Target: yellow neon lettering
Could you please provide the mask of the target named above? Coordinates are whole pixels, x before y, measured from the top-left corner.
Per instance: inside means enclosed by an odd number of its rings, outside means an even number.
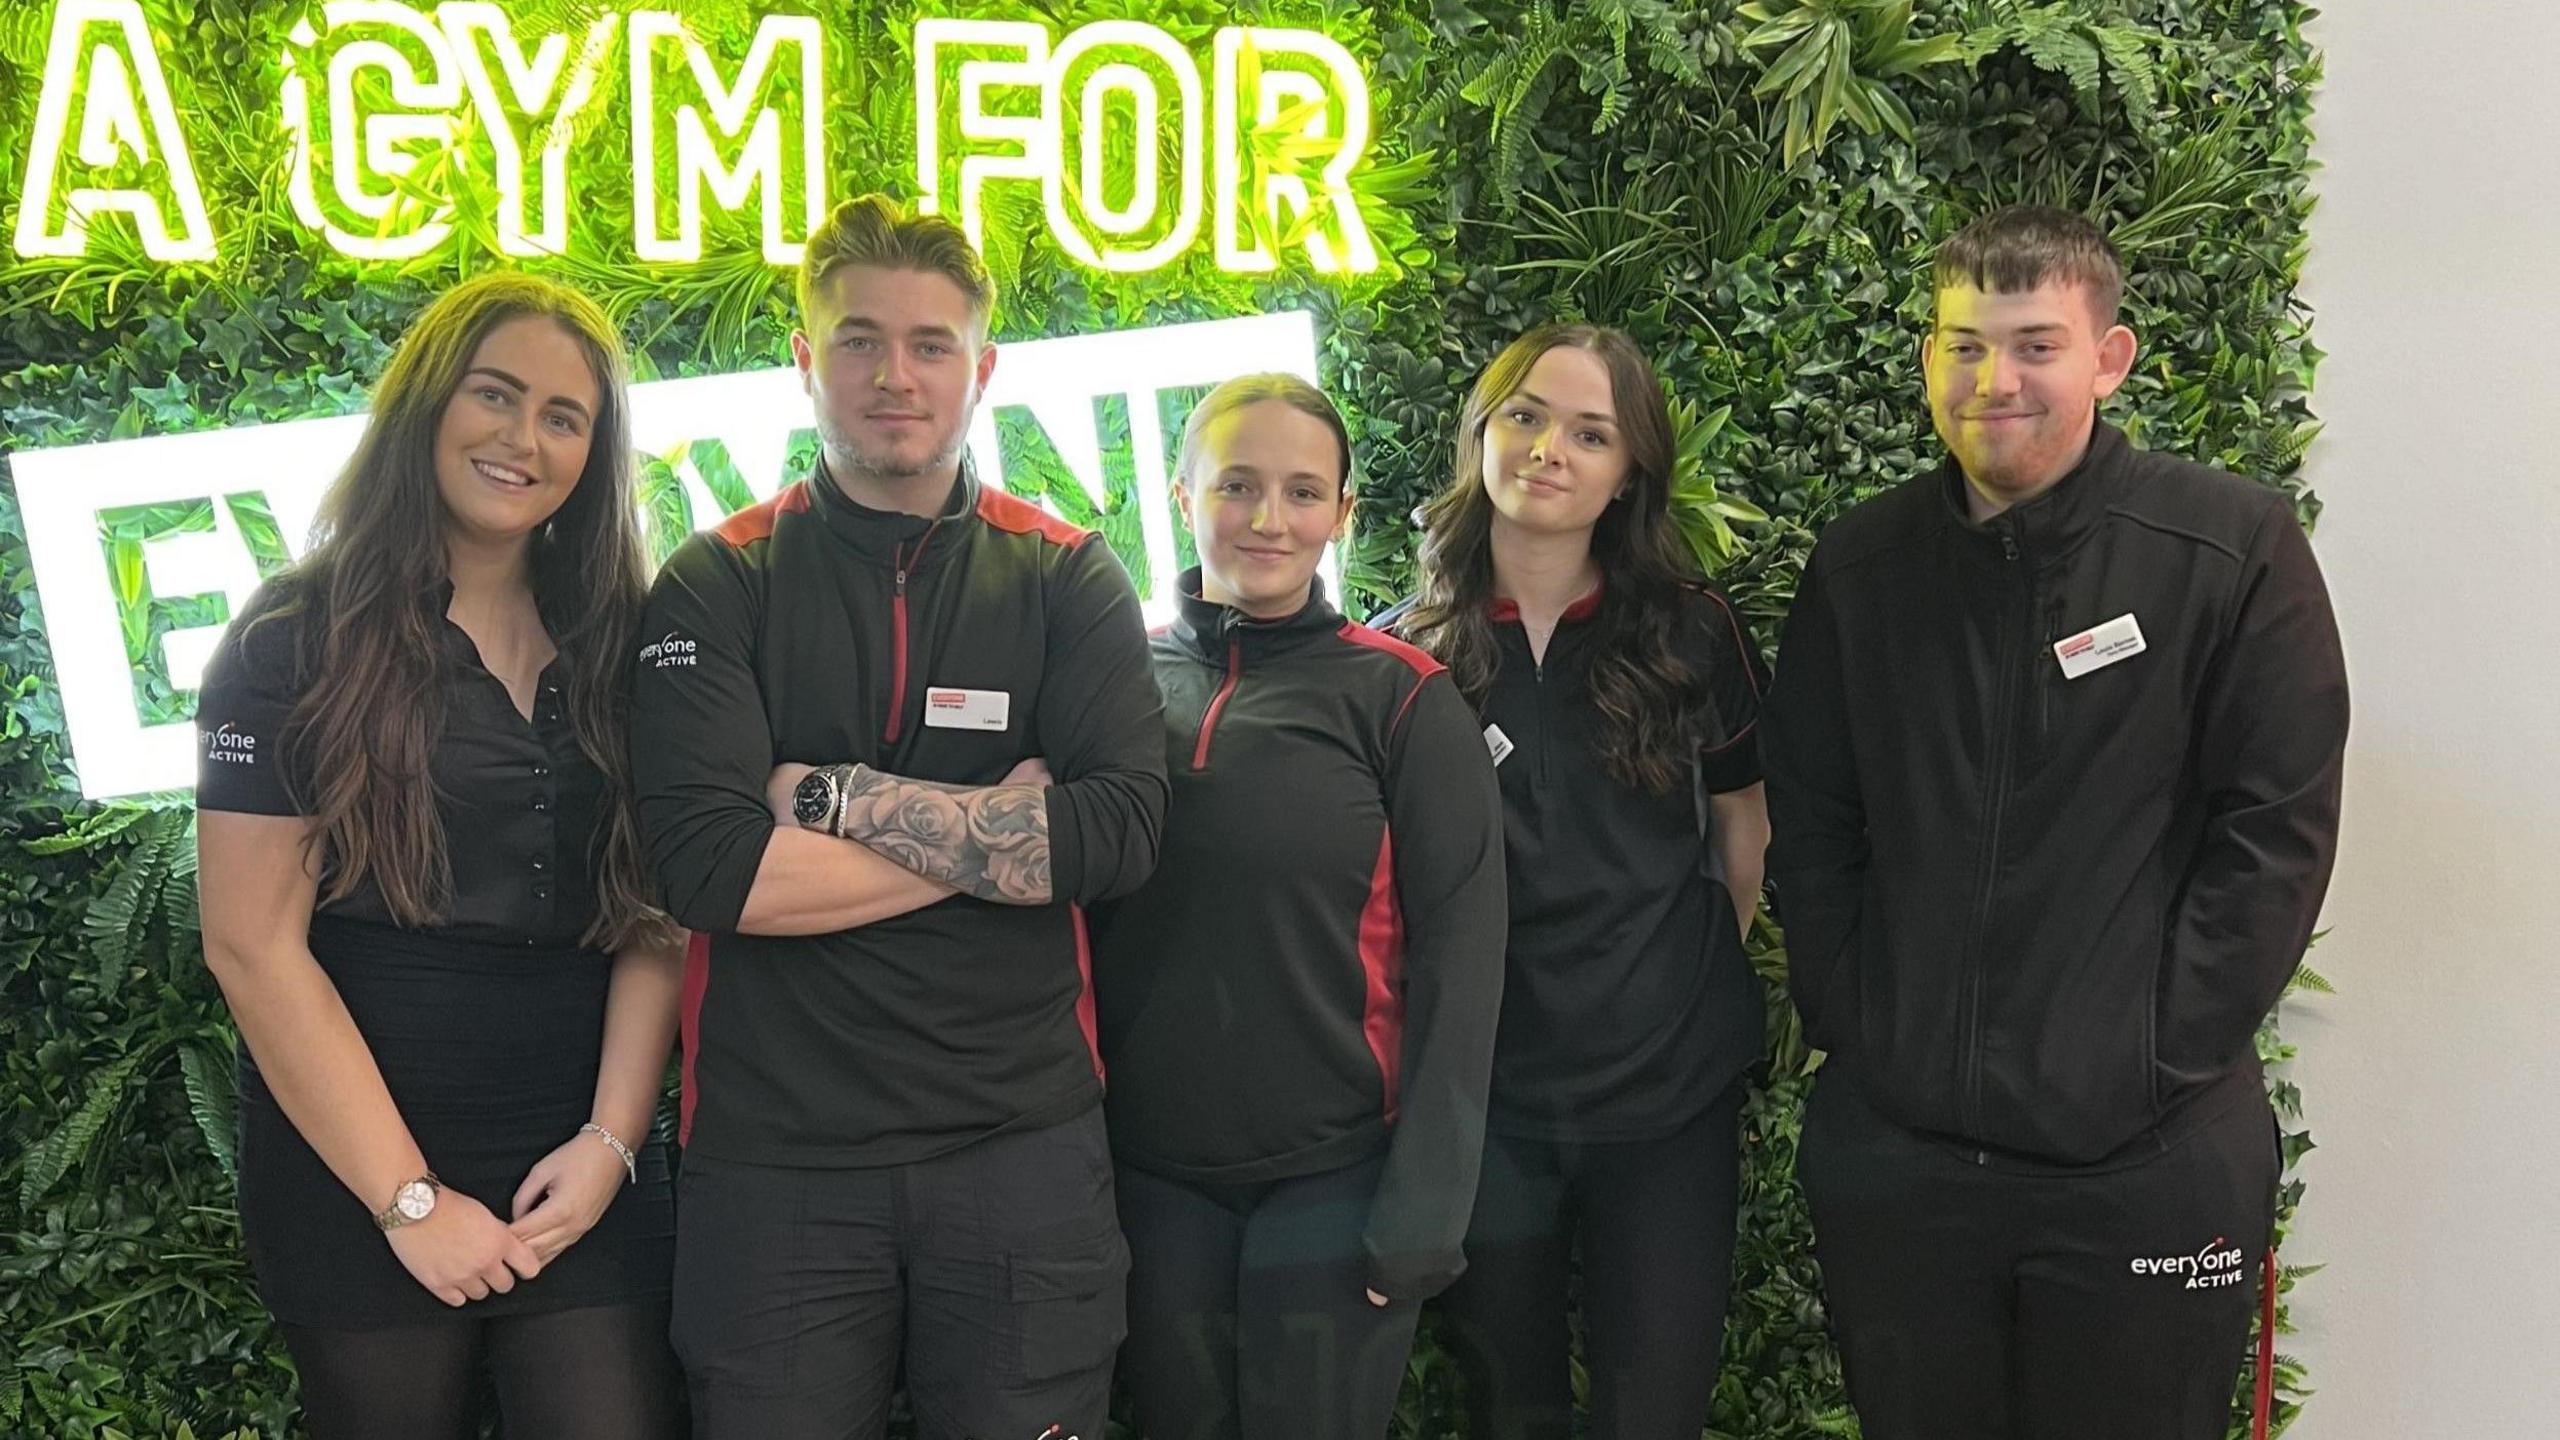
[[[342,254],[363,260],[407,260],[434,251],[450,233],[451,200],[433,195],[454,142],[454,115],[463,98],[458,66],[442,31],[410,6],[391,0],[327,0],[321,31],[298,23],[286,59],[282,118],[294,145],[288,191],[298,218]],[[379,72],[389,103],[376,108],[357,87],[368,70]],[[309,92],[309,68],[323,66],[326,82],[326,110],[315,115]],[[325,118],[328,190],[325,199],[313,171],[323,144],[317,131]]]
[[[760,21],[734,86],[722,83],[715,63],[672,13],[643,10],[630,15],[628,34],[636,254],[643,260],[689,262],[701,258],[703,193],[707,188],[721,209],[739,211],[761,192],[762,253],[772,265],[796,265],[826,209],[821,120],[825,105],[821,30],[813,16],[766,16]],[[690,83],[710,109],[710,120],[692,103],[674,107],[672,172],[677,219],[672,234],[662,226],[660,193],[661,141],[656,89],[657,53],[667,42],[681,40]],[[780,111],[755,104],[770,74],[779,73],[775,83],[796,98],[799,116],[796,156],[802,212],[796,224],[786,224],[787,165]],[[777,58],[783,46],[794,46],[797,70],[780,70]],[[736,146],[736,164],[724,163],[713,132]]]
[[[1172,37],[1154,26],[1132,21],[1103,21],[1077,28],[1053,53],[1044,77],[1042,109],[1051,126],[1052,146],[1043,189],[1053,237],[1072,258],[1090,267],[1125,273],[1159,269],[1191,246],[1198,233],[1202,196],[1201,86],[1197,65]],[[1109,189],[1104,169],[1101,95],[1115,89],[1138,95],[1131,205],[1118,211],[1100,202]],[[1170,188],[1158,179],[1161,109],[1158,87],[1163,75],[1171,76],[1179,97],[1180,177]],[[1078,118],[1075,145],[1057,131],[1071,113]],[[1154,66],[1102,59],[1111,52],[1130,52]],[[1071,83],[1085,102],[1071,111],[1062,98]],[[1111,240],[1099,245],[1084,227],[1088,219]],[[1161,232],[1151,243],[1135,243],[1131,237],[1149,229]],[[1163,191],[1171,189],[1173,215],[1164,219]],[[1076,156],[1075,175],[1069,176],[1065,159]],[[1067,203],[1071,194],[1080,202],[1081,215]]]
[[[610,12],[590,23],[575,63],[566,65],[568,36],[557,33],[544,37],[528,61],[502,8],[488,0],[453,0],[438,7],[435,16],[452,50],[492,148],[498,193],[496,229],[499,250],[511,256],[559,255],[567,250],[567,157],[575,120],[595,94],[598,77],[621,17]],[[540,142],[538,220],[529,216],[524,154],[530,142]],[[502,91],[487,61],[493,52],[506,84]]]
[[[1042,116],[1007,116],[990,111],[989,92],[1009,87],[1038,91],[1050,59],[1047,28],[1034,22],[928,19],[917,21],[914,33],[919,208],[927,213],[954,213],[973,244],[984,250],[985,187],[993,180],[1040,181],[1052,164],[1053,139]],[[945,105],[941,91],[942,60],[946,52],[967,56],[956,67],[957,104]]]
[[[17,253],[29,257],[76,257],[87,253],[88,224],[101,213],[120,212],[130,215],[145,255],[162,262],[215,260],[214,233],[151,34],[138,0],[62,0],[55,13],[13,241]],[[128,154],[138,166],[160,165],[166,172],[167,197],[132,187],[74,186],[63,193],[58,225],[55,201],[74,92],[84,101],[74,149],[79,165],[97,176]],[[92,29],[106,30],[91,43]]]
[[[1217,264],[1235,272],[1265,272],[1276,268],[1278,257],[1259,232],[1296,237],[1313,269],[1323,273],[1369,273],[1378,267],[1376,249],[1349,183],[1372,141],[1369,88],[1351,54],[1337,41],[1316,31],[1225,26],[1214,37],[1213,147],[1216,155],[1211,205]]]

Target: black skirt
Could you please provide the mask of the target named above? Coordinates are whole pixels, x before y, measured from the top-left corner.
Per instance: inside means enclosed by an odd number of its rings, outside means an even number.
[[[428,1166],[448,1190],[470,1194],[504,1222],[527,1171],[590,1117],[601,1048],[610,957],[593,950],[469,941],[316,915],[310,926],[310,949],[343,998]],[[665,1296],[670,1284],[674,1224],[667,1156],[657,1144],[638,1151],[639,1182],[620,1191],[597,1225],[531,1280],[456,1311],[439,1301],[402,1267],[364,1204],[341,1184],[284,1115],[244,1045],[239,1057],[239,1209],[245,1244],[262,1298],[278,1319],[299,1325],[368,1328],[522,1314]]]

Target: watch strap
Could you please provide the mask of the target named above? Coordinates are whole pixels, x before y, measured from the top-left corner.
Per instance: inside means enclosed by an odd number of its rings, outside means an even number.
[[[395,1192],[392,1202],[372,1217],[377,1228],[385,1232],[401,1228],[425,1217],[410,1217],[400,1207],[400,1196],[408,1191],[411,1186],[423,1183],[432,1192],[440,1192],[443,1183],[429,1170],[401,1184]]]

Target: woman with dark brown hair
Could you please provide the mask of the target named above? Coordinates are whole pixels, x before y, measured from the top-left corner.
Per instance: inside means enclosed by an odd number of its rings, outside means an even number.
[[[1755,738],[1760,663],[1727,601],[1701,578],[1668,509],[1676,442],[1661,385],[1627,336],[1602,326],[1562,325],[1534,329],[1500,352],[1473,389],[1460,420],[1454,483],[1425,508],[1419,596],[1385,624],[1441,659],[1483,723],[1504,801],[1510,925],[1483,1169],[1465,1248],[1468,1267],[1443,1298],[1448,1337],[1466,1381],[1471,1436],[1507,1440],[1572,1433],[1567,1284],[1579,1250],[1592,1437],[1694,1440],[1707,1418],[1729,1291],[1737,1197],[1740,1075],[1760,1051],[1763,1005],[1741,944],[1759,893],[1767,827]]]
[[[253,1271],[300,1373],[307,1426],[315,1437],[473,1437],[485,1380],[511,1435],[672,1438],[682,1427],[676,1367],[665,1338],[673,1224],[664,1156],[647,1140],[676,1023],[679,937],[650,903],[635,839],[623,729],[625,675],[646,574],[636,530],[623,348],[603,312],[579,294],[535,277],[499,273],[464,282],[431,304],[408,331],[378,387],[365,435],[322,503],[311,552],[260,591],[226,634],[200,690],[199,873],[204,949],[240,1029],[240,1217]]]

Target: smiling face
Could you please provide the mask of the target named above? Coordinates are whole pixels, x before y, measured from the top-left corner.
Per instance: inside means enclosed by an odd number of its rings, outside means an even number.
[[[1970,505],[1977,521],[2042,494],[2077,465],[2088,448],[2097,403],[2122,386],[2137,349],[2132,331],[2119,324],[2101,325],[2084,284],[2057,281],[2024,291],[1985,292],[1964,284],[1937,290],[1935,324],[1922,349],[1934,425],[1969,481]]]
[[[1201,560],[1203,597],[1260,618],[1284,618],[1303,607],[1324,548],[1344,532],[1354,503],[1342,471],[1341,444],[1331,426],[1285,401],[1266,398],[1219,415],[1202,430],[1195,459],[1175,486],[1175,501],[1190,521]]]
[[[495,325],[482,339],[441,415],[434,448],[434,469],[443,506],[458,535],[484,543],[521,541],[550,519],[574,492],[586,467],[601,397],[599,384],[578,341],[554,319],[527,314]]]
[[[898,493],[917,480],[933,488],[954,475],[971,418],[994,365],[996,348],[985,342],[970,299],[951,278],[936,271],[847,264],[831,272],[811,290],[807,330],[792,335],[794,358],[811,399],[829,466],[843,484]]]
[[[1519,388],[1492,408],[1487,417],[1482,442],[1481,480],[1496,512],[1494,523],[1538,534],[1588,533],[1620,494],[1629,479],[1630,459],[1620,428],[1610,373],[1601,357],[1577,345],[1556,345],[1537,357]]]

